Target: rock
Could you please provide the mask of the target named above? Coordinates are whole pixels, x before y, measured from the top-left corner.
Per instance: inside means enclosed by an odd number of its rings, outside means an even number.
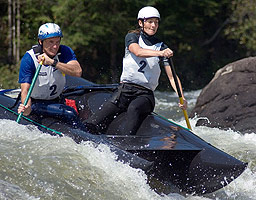
[[[217,71],[214,77],[210,82],[201,92],[198,98],[195,106],[190,115],[191,119],[196,116],[201,118],[197,122],[196,126],[204,125],[210,127],[215,127],[223,129],[231,129],[243,133],[248,133],[252,132],[256,133],[256,57],[250,57],[248,58],[242,59],[227,65]],[[208,118],[207,120],[202,118]]]

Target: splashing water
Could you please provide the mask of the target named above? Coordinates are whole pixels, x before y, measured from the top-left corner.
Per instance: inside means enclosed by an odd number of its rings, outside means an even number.
[[[176,193],[172,193],[168,195],[161,195],[152,190],[147,183],[147,177],[142,170],[132,168],[128,165],[116,160],[116,155],[105,145],[100,145],[96,147],[90,142],[85,142],[81,144],[75,143],[71,138],[65,137],[54,137],[43,133],[33,126],[25,126],[9,120],[0,120],[0,199],[18,199],[25,200],[58,199],[62,200],[66,199],[107,200],[196,200],[207,200],[211,199],[222,200],[234,199],[237,200],[251,200],[256,199],[256,133],[242,135],[231,130],[225,131],[216,128],[200,127],[195,127],[196,119],[190,120],[192,126],[193,132],[203,139],[220,149],[241,160],[248,163],[248,169],[239,177],[226,187],[214,193],[203,196],[197,196],[189,195],[183,196]],[[156,112],[172,120],[185,127],[186,123],[183,119],[182,114],[177,107],[178,100],[174,93],[168,93],[156,92]],[[199,93],[197,90],[186,94],[188,100],[189,106],[193,106]]]

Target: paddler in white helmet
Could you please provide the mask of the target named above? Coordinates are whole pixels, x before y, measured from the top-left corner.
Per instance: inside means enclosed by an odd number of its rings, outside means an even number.
[[[40,116],[63,117],[70,121],[72,119],[77,117],[77,113],[72,107],[65,105],[63,100],[60,96],[64,88],[66,80],[65,75],[80,77],[83,72],[74,52],[70,47],[60,44],[63,36],[61,29],[56,23],[46,23],[41,25],[38,31],[38,45],[33,46],[30,50],[26,52],[21,61],[19,75],[19,82],[21,85],[21,103],[18,108],[18,113],[22,113],[26,116],[31,114],[35,114]],[[27,95],[37,68],[42,60],[42,66],[28,102],[26,106],[23,104]]]
[[[173,51],[165,44],[155,37],[159,26],[160,15],[157,9],[151,6],[146,6],[139,10],[137,18],[139,27],[138,29],[129,31],[125,38],[125,55],[123,59],[123,71],[120,80],[121,84],[117,91],[110,100],[105,103],[87,122],[87,126],[91,127],[92,131],[99,131],[106,126],[106,122],[109,123],[117,116],[123,112],[126,112],[125,119],[125,125],[120,126],[119,130],[119,134],[130,135],[135,135],[143,120],[154,110],[155,105],[154,92],[158,84],[161,71],[160,64],[165,70],[168,76],[171,85],[176,92],[177,92],[173,76],[168,60],[173,55]],[[181,91],[184,102],[183,106],[179,103],[179,107],[183,109],[187,109],[187,102],[184,97],[183,92]],[[182,88],[179,79],[180,88]]]

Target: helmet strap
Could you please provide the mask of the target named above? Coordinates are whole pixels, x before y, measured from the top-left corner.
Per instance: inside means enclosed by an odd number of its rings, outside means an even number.
[[[142,21],[142,30],[144,33],[144,22],[146,21],[145,17]]]

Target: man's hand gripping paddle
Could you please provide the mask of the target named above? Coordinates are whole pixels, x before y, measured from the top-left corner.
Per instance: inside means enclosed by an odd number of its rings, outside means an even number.
[[[39,64],[39,66],[38,66],[35,74],[32,80],[32,82],[29,89],[28,93],[24,102],[24,106],[26,106],[30,97],[36,81],[38,77],[40,71],[43,64],[44,58],[43,59]],[[18,116],[17,120],[15,121],[18,123],[19,123],[21,118],[23,114],[23,112],[21,112]]]

